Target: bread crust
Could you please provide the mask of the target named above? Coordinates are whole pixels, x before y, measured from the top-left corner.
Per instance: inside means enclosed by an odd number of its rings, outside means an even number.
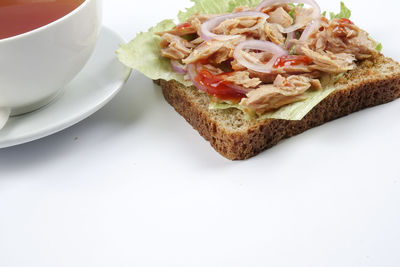
[[[332,93],[310,111],[302,120],[258,119],[246,120],[240,111],[232,109],[228,110],[208,110],[209,97],[194,87],[186,87],[175,81],[159,80],[164,96],[168,103],[181,115],[211,144],[213,148],[223,156],[232,160],[243,160],[251,157],[275,145],[281,140],[301,133],[311,128],[360,110],[369,107],[389,102],[400,97],[400,65],[391,59],[380,55],[375,58],[363,61],[356,69],[348,73],[335,84],[339,89]]]

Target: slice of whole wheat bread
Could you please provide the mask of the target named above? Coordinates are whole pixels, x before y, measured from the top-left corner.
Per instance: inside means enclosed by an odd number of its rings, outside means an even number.
[[[165,98],[175,109],[181,115],[223,156],[232,160],[242,160],[251,157],[276,144],[282,139],[287,138],[328,121],[344,116],[361,109],[393,101],[400,96],[400,65],[392,59],[380,56],[360,62],[357,68],[347,73],[334,84],[337,89],[310,111],[302,120],[254,119],[246,119],[245,115],[237,109],[213,110],[208,110],[209,96],[194,87],[186,87],[175,81],[168,81],[162,80],[158,81],[161,86]]]

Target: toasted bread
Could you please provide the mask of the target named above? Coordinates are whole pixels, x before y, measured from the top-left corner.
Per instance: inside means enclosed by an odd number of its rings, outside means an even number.
[[[380,54],[379,56],[360,62],[356,69],[348,72],[335,83],[336,90],[316,106],[301,120],[249,119],[239,110],[233,108],[225,110],[209,110],[209,96],[194,87],[187,87],[175,81],[159,80],[165,98],[174,109],[188,121],[212,146],[215,150],[225,157],[232,160],[241,160],[249,158],[276,144],[281,140],[298,134],[329,121],[349,114],[365,108],[389,102],[400,97],[400,65],[395,61]]]

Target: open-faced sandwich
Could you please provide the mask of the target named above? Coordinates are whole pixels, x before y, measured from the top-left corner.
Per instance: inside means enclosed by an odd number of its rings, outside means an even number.
[[[163,21],[148,32],[140,34],[128,44],[121,46],[117,53],[122,62],[160,83],[166,100],[221,154],[230,159],[246,159],[274,145],[280,140],[302,132],[312,127],[361,109],[391,101],[400,96],[400,67],[398,63],[380,54],[381,45],[372,39],[367,32],[357,26],[350,18],[351,11],[342,3],[340,13],[327,16],[314,0],[212,0],[196,0],[194,6],[178,15],[180,21],[177,25],[171,20]]]

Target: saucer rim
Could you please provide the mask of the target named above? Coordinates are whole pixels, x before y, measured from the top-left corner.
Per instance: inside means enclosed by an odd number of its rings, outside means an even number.
[[[105,96],[102,100],[82,110],[82,112],[73,117],[59,123],[50,124],[46,129],[42,129],[35,132],[30,132],[24,135],[21,135],[15,138],[10,137],[2,140],[0,139],[0,149],[20,145],[44,138],[64,130],[86,119],[98,111],[114,98],[126,83],[132,74],[132,69],[125,66],[124,69],[125,71],[123,79],[117,79],[113,81],[114,85],[114,90],[111,90],[104,94]],[[50,105],[56,104],[58,99],[67,93],[65,90],[61,90],[54,98],[54,99],[44,106],[31,112],[11,117],[10,118],[15,118],[27,116],[35,112],[39,113]],[[100,33],[104,31],[114,36],[118,43],[125,43],[126,41],[120,34],[103,24],[100,29]],[[82,75],[82,72],[76,76]]]

